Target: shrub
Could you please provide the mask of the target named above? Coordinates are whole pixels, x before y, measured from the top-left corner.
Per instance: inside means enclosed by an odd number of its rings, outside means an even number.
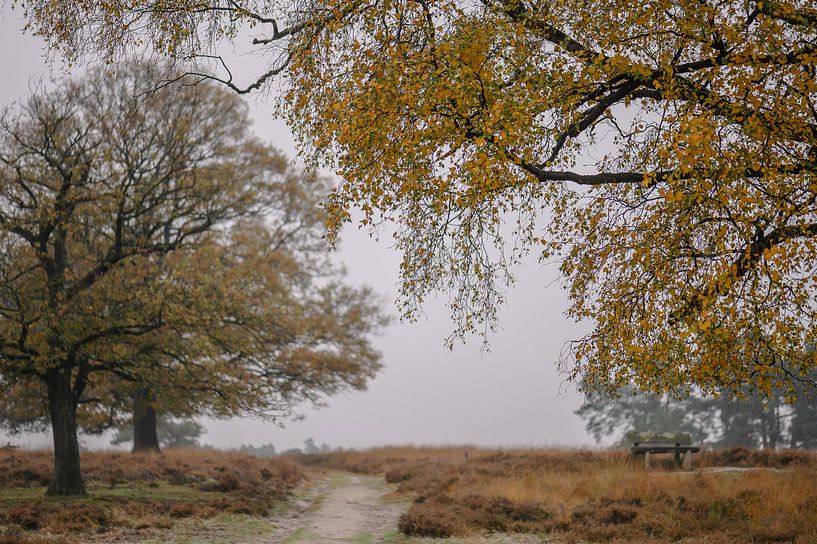
[[[2,489],[39,486],[50,481],[50,452],[0,452],[0,544],[6,541],[29,543],[7,535],[24,534],[34,544],[40,543],[32,532],[65,535],[107,531],[114,527],[126,527],[136,530],[159,527],[170,528],[174,521],[183,518],[208,518],[224,512],[261,516],[266,515],[276,502],[284,498],[304,477],[303,471],[291,461],[282,459],[256,458],[248,455],[205,450],[172,450],[159,455],[148,455],[117,453],[88,453],[83,455],[83,471],[92,483],[107,485],[109,489],[130,485],[133,492],[106,492],[93,489],[88,499],[46,500],[43,489],[32,499],[3,498]],[[186,486],[196,490],[210,482],[215,486],[212,493],[188,493],[167,486]],[[93,495],[105,493],[103,501]],[[68,540],[54,540],[60,544]]]
[[[817,478],[817,453],[804,451],[757,451],[740,448],[705,452],[695,456],[695,468],[731,466],[757,469],[739,472],[698,471],[690,473],[675,469],[670,456],[649,471],[623,451],[557,450],[481,450],[473,448],[419,448],[401,447],[297,457],[317,466],[382,473],[403,492],[411,493],[416,501],[400,519],[400,530],[409,535],[438,538],[490,531],[547,533],[558,532],[566,541],[663,543],[681,541],[720,544],[783,542],[802,544],[817,542],[817,491],[811,483]]]

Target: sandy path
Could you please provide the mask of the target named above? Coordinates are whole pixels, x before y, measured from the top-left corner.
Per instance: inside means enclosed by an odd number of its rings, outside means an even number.
[[[386,542],[395,535],[398,519],[404,508],[397,502],[385,500],[383,496],[391,490],[380,477],[340,474],[327,479],[319,485],[302,501],[296,503],[293,509],[279,520],[275,533],[261,540],[256,544],[296,544],[351,543],[361,544]]]

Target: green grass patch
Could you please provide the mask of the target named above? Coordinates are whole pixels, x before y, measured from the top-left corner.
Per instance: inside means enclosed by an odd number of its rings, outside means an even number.
[[[8,488],[0,490],[0,504],[18,503],[39,500],[54,504],[61,503],[99,503],[122,502],[142,502],[147,503],[161,501],[177,502],[186,501],[197,501],[203,498],[210,499],[228,495],[222,492],[202,492],[191,486],[181,485],[174,485],[161,481],[155,482],[132,482],[115,486],[90,481],[86,486],[88,495],[84,497],[52,497],[46,496],[46,487],[26,488]]]
[[[310,537],[310,531],[306,528],[301,528],[296,531],[284,539],[281,544],[297,544],[301,542]]]
[[[171,530],[154,531],[140,536],[138,544],[236,544],[250,542],[257,538],[270,533],[274,530],[274,526],[269,519],[242,515],[227,514],[207,519],[186,519],[176,524]],[[123,539],[129,542],[132,540]]]
[[[375,536],[370,532],[366,531],[367,532],[362,532],[357,534],[353,536],[350,542],[354,544],[373,544]]]

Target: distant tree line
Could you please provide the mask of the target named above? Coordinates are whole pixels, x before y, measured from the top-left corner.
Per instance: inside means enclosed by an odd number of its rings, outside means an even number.
[[[617,398],[610,398],[600,391],[587,391],[584,402],[575,413],[585,420],[587,430],[598,443],[612,439],[623,445],[625,433],[632,430],[643,432],[658,431],[689,433],[695,441],[714,447],[742,447],[767,449],[796,448],[817,449],[817,398],[813,387],[804,382],[796,386],[796,398],[781,388],[766,396],[758,394],[747,388],[715,397],[706,397],[693,394],[686,396],[654,395],[638,392],[632,387],[625,387]]]
[[[258,457],[270,457],[278,455],[286,455],[311,454],[331,451],[332,449],[329,445],[322,443],[319,447],[312,437],[305,439],[303,448],[291,448],[278,453],[272,443],[257,446],[245,444],[234,450],[242,453],[246,453]]]
[[[212,446],[201,444],[200,437],[206,432],[204,426],[192,419],[174,418],[163,414],[158,416],[156,427],[159,445],[163,448],[197,448],[212,449]],[[331,451],[331,447],[325,443],[318,445],[312,437],[305,439],[302,448],[290,448],[279,453],[272,443],[258,445],[244,444],[229,451],[248,454],[257,457],[272,457],[280,455],[314,454]],[[134,439],[133,432],[133,426],[129,421],[117,428],[110,444],[116,446],[132,443]]]

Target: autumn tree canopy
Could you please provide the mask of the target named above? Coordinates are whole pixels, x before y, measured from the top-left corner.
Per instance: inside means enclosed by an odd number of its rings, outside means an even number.
[[[779,0],[537,0],[215,1],[206,3],[91,1],[78,5],[52,0],[18,0],[34,30],[71,60],[95,53],[111,59],[138,44],[188,64],[190,71],[209,74],[192,63],[210,61],[225,41],[250,42],[265,56],[257,81],[237,82],[217,57],[209,72],[239,92],[263,89],[280,75],[284,82],[281,106],[305,150],[320,164],[334,168],[343,178],[332,199],[330,228],[335,234],[354,206],[364,210],[364,223],[395,220],[402,263],[404,312],[412,317],[429,292],[440,289],[453,292],[451,308],[460,333],[492,326],[510,264],[528,251],[559,260],[571,301],[569,316],[592,323],[593,331],[569,346],[564,362],[589,385],[615,388],[632,381],[645,390],[670,392],[694,383],[704,393],[750,384],[766,392],[806,375],[815,365],[815,260],[817,249],[817,186],[814,182],[817,136],[817,10],[810,1]],[[517,223],[511,236],[501,225],[509,218]]]
[[[348,388],[362,388],[379,367],[379,355],[369,341],[384,320],[370,292],[345,285],[341,271],[327,260],[322,241],[324,214],[315,206],[326,184],[307,185],[279,152],[251,136],[246,106],[234,93],[210,84],[143,94],[156,81],[156,67],[144,63],[124,63],[113,70],[98,70],[50,89],[38,89],[29,99],[5,111],[0,125],[0,383],[4,390],[0,413],[6,417],[39,407],[47,414],[54,439],[55,475],[49,494],[83,494],[76,426],[98,426],[100,415],[130,411],[129,394],[142,391],[152,409],[172,414],[287,415],[296,403]],[[29,422],[43,412],[31,411]]]

